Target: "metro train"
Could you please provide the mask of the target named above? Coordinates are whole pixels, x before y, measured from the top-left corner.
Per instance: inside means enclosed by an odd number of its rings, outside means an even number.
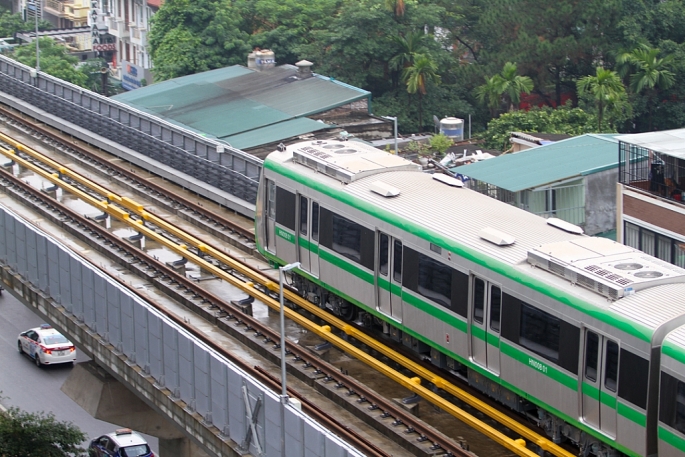
[[[265,160],[258,193],[256,227],[258,250],[275,264],[302,263],[292,280],[301,295],[345,319],[376,328],[540,425],[557,442],[570,441],[578,445],[582,455],[676,456],[685,453],[685,270],[613,241],[584,235],[580,228],[555,218],[545,219],[464,187],[461,181],[446,175],[424,173],[418,165],[358,141],[308,141],[275,150]]]

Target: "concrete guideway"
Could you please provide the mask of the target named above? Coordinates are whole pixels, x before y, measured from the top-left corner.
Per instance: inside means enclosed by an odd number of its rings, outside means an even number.
[[[10,151],[0,151],[4,154],[69,192],[73,193],[104,212],[128,224],[143,235],[155,240],[185,258],[263,302],[273,309],[279,309],[279,304],[268,295],[257,289],[253,283],[241,281],[188,250],[188,245],[195,247],[201,252],[219,260],[241,274],[252,278],[258,284],[274,292],[279,292],[279,285],[270,278],[254,272],[225,254],[150,213],[144,210],[143,205],[125,197],[121,197],[58,164],[50,159],[44,160],[38,152],[14,142],[13,146],[59,171],[59,175],[54,175],[18,157]],[[285,298],[333,324],[336,327],[406,367],[416,374],[479,409],[492,418],[503,424],[552,454],[564,457],[571,457],[570,453],[538,434],[533,432],[467,394],[462,390],[380,343],[356,330],[346,323],[304,300],[288,290]],[[294,311],[286,309],[287,317],[380,372],[439,407],[485,434],[508,449],[520,455],[532,457],[537,454],[523,447],[519,440],[513,440],[461,410],[421,385],[420,378],[409,378],[390,368],[333,334],[328,326],[318,326]],[[68,177],[107,198],[107,201],[100,201],[61,180],[60,175]],[[188,244],[177,244],[145,226],[145,222],[152,223]],[[134,221],[127,210],[141,218]]]

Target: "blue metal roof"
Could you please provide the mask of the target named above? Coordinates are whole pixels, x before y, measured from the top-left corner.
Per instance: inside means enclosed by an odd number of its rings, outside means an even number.
[[[595,173],[618,166],[618,142],[615,137],[619,134],[586,134],[530,149],[513,154],[506,154],[490,159],[463,166],[452,168],[451,171],[514,192],[538,187],[574,177]]]

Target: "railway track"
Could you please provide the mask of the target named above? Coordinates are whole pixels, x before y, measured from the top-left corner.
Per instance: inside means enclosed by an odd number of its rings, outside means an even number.
[[[289,300],[324,319],[369,347],[382,353],[393,360],[407,367],[414,373],[429,381],[435,386],[445,390],[449,393],[478,407],[486,410],[488,415],[494,415],[487,407],[472,399],[450,383],[406,358],[387,348],[382,344],[354,329],[345,322],[337,320],[323,311],[312,305],[314,309],[308,308],[304,302],[294,291],[290,291],[288,296]],[[187,238],[183,240],[198,249],[198,254],[220,254],[216,258],[228,265],[230,270],[242,277],[252,276],[251,280],[255,281],[261,289],[257,295],[263,294],[267,297],[273,294],[275,288],[272,280],[261,273],[249,272],[244,265],[233,263],[222,257],[221,253],[197,240]],[[197,296],[203,296],[211,307],[227,313],[227,317],[234,317],[238,323],[245,325],[248,330],[255,330],[256,334],[260,336],[269,335],[264,338],[269,341],[277,341],[277,336],[271,335],[264,329],[259,328],[254,322],[250,322],[246,316],[236,317],[236,310],[227,310],[222,302],[216,297],[207,297],[199,286],[192,283],[188,285],[184,284],[185,290]],[[506,426],[526,437],[542,449],[557,455],[571,455],[549,443],[545,439],[534,433],[523,429],[510,420],[499,417],[499,420],[504,422]],[[149,225],[169,231],[177,241],[180,234],[166,224],[141,210],[137,215],[137,220]],[[62,178],[70,180],[74,183],[83,186],[85,185],[84,180],[71,173],[57,163],[53,163],[49,166],[59,171]],[[360,394],[363,390],[361,385],[356,384],[351,390],[358,395],[361,402],[369,402],[373,409],[380,408],[379,405],[384,403],[380,400],[371,401],[372,395]],[[197,214],[203,214],[210,224],[228,226],[225,222],[221,221],[220,217],[212,212],[205,213],[198,210]],[[420,384],[416,379],[397,377],[398,382],[416,391]],[[419,433],[419,439],[426,440],[431,440],[437,445],[444,448],[439,437],[429,437],[430,433]],[[172,279],[172,283],[183,284],[187,278],[170,272],[163,274]],[[347,386],[351,384],[351,379],[338,379],[331,373],[324,376],[336,381],[336,385]],[[389,403],[382,408],[384,414],[399,416],[399,412],[391,413],[393,405]],[[292,348],[288,348],[297,360],[305,360],[304,356]],[[130,202],[118,201],[124,209],[135,209]],[[400,419],[396,418],[394,422],[401,424],[411,423],[411,418]],[[406,428],[413,433],[421,428],[413,424]],[[131,171],[125,178],[132,181],[138,176]],[[196,205],[189,205],[184,202],[180,206],[186,211]],[[108,176],[117,176],[118,171],[109,171]],[[105,189],[101,189],[99,193],[107,195],[111,194]],[[462,415],[461,419],[468,422],[472,419]],[[241,232],[240,237],[249,239],[247,234]],[[380,370],[387,374],[392,370],[386,369]],[[132,258],[137,258],[136,254],[131,254]],[[520,448],[520,444],[515,444],[516,448]],[[154,191],[161,193],[162,189]],[[321,332],[328,333],[328,329]],[[309,365],[314,362],[305,362]],[[455,451],[450,450],[455,456]],[[476,425],[479,429],[482,425]],[[440,404],[440,400],[435,400]]]

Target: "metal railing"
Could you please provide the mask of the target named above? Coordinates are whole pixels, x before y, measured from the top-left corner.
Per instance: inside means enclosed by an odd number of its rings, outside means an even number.
[[[683,203],[685,195],[685,160],[624,142],[619,142],[619,182],[627,186],[645,191],[655,196]]]
[[[558,186],[551,186],[535,189],[529,189],[518,192],[513,192],[483,181],[471,180],[467,183],[469,188],[490,197],[520,208],[532,213],[546,218],[555,217],[566,221],[575,225],[584,226],[585,222],[585,192],[583,183]]]

